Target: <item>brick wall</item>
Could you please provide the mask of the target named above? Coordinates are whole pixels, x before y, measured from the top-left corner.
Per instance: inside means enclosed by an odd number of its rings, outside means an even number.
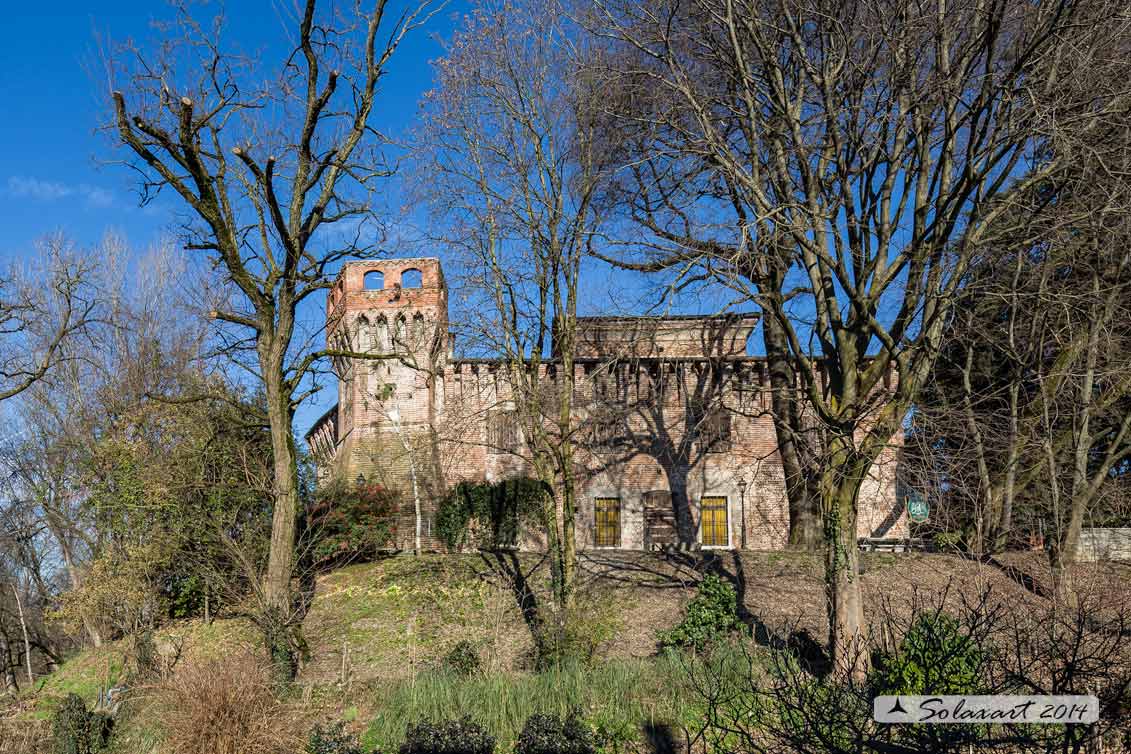
[[[574,372],[577,432],[578,546],[594,546],[594,498],[609,497],[620,499],[620,547],[639,549],[659,530],[646,530],[646,502],[661,492],[671,494],[672,508],[687,513],[676,521],[689,539],[698,539],[702,497],[726,497],[728,546],[756,549],[784,548],[788,534],[788,506],[766,387],[765,361],[734,354],[733,344],[744,343],[752,325],[749,316],[733,320],[737,335],[719,331],[719,321],[706,318],[687,319],[688,335],[679,336],[680,320],[648,323],[679,356],[636,345],[631,357],[579,359]],[[333,472],[379,481],[402,492],[401,544],[411,546],[414,516],[413,474],[425,519],[424,547],[435,548],[440,544],[428,534],[437,501],[449,487],[462,480],[495,481],[531,472],[521,427],[513,447],[491,447],[501,434],[491,427],[516,410],[505,370],[497,361],[452,359],[447,319],[447,293],[438,260],[428,258],[347,264],[328,298],[328,341],[357,352],[398,355],[394,360],[339,360],[339,403],[334,432],[338,443]],[[896,436],[860,492],[859,536],[906,536],[907,524],[894,489],[900,436]],[[564,383],[553,364],[544,367],[539,380],[551,390]],[[599,320],[602,347],[617,341],[608,320]],[[708,343],[729,343],[726,358],[707,358]],[[407,270],[419,270],[420,288],[402,286]],[[383,273],[383,287],[366,289],[367,274]],[[310,441],[325,446],[327,429],[316,426]],[[705,352],[697,356],[691,344],[702,340]]]

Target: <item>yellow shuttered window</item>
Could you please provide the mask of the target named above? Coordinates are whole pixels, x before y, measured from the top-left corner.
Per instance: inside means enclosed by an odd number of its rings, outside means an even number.
[[[602,547],[615,547],[620,545],[620,498],[595,498],[595,546]]]
[[[706,546],[725,547],[729,545],[727,512],[727,497],[703,497],[701,503],[701,545]]]

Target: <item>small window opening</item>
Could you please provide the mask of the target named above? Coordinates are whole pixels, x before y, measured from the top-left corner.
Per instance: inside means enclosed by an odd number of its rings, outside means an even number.
[[[422,272],[418,269],[409,269],[402,272],[401,279],[401,287],[405,289],[412,288],[418,288],[422,287]]]
[[[382,290],[384,287],[384,277],[383,272],[375,270],[366,273],[364,277],[364,290]]]

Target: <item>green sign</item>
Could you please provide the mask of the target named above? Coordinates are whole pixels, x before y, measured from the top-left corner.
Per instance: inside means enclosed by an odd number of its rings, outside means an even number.
[[[918,496],[909,496],[907,500],[907,508],[909,517],[911,521],[919,523],[924,522],[928,519],[929,513],[929,505],[926,500]]]

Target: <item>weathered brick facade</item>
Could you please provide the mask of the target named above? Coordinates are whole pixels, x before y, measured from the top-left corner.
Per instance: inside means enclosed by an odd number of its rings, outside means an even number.
[[[578,424],[579,547],[594,547],[598,541],[636,550],[682,539],[710,546],[780,549],[787,543],[788,508],[769,404],[764,360],[746,356],[746,342],[757,321],[755,316],[585,319],[579,323],[574,402]],[[431,519],[444,490],[462,480],[494,481],[529,472],[522,435],[513,416],[514,405],[504,364],[498,361],[453,358],[447,318],[447,291],[438,259],[406,259],[346,264],[327,300],[328,340],[344,350],[398,354],[398,358],[375,361],[339,359],[339,402],[306,436],[318,462],[320,479],[333,475],[379,481],[401,491],[403,504],[397,539],[402,547],[413,547],[416,500],[422,509],[422,546],[440,548],[431,531]],[[906,536],[907,524],[896,494],[896,466],[901,438],[896,436],[860,492],[859,536]],[[616,519],[596,533],[595,499]],[[538,378],[556,386],[559,364],[551,360]],[[708,499],[708,523],[703,522],[703,500]]]

